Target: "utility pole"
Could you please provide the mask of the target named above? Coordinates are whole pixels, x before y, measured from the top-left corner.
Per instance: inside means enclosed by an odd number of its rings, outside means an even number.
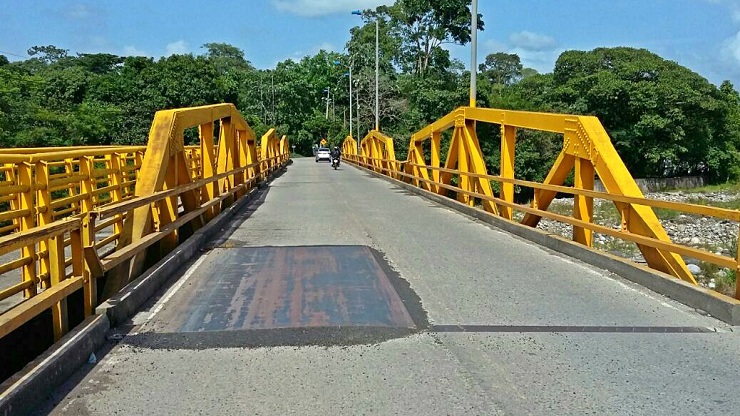
[[[471,62],[470,101],[470,107],[476,107],[477,101],[477,38],[478,26],[477,22],[478,14],[478,0],[472,0],[471,13]]]
[[[326,91],[327,93],[326,100],[326,104],[325,119],[329,120],[328,119],[329,109],[329,101],[330,87],[327,87]]]
[[[376,57],[375,80],[375,103],[376,111],[375,130],[379,132],[379,19],[376,15]]]

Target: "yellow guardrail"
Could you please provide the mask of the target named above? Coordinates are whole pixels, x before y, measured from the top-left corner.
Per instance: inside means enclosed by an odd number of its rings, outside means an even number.
[[[359,149],[346,139],[345,159],[364,167],[424,188],[428,191],[447,196],[448,191],[454,192],[458,201],[471,205],[478,199],[486,211],[509,220],[514,220],[514,212],[524,213],[520,223],[535,228],[543,217],[573,225],[573,241],[592,247],[594,231],[636,244],[650,267],[691,283],[698,284],[681,256],[687,256],[738,272],[740,268],[739,253],[733,258],[702,249],[681,245],[671,241],[653,210],[658,208],[740,222],[740,211],[700,205],[655,200],[645,198],[614,148],[603,126],[596,117],[462,107],[411,136],[407,160],[400,162],[381,144],[393,141],[373,130],[361,142]],[[564,147],[543,183],[515,179],[514,162],[518,128],[544,131],[562,134]],[[476,133],[476,123],[499,124],[501,131],[501,164],[499,175],[489,175]],[[621,227],[616,229],[594,223],[593,202],[595,198],[614,202],[621,218]],[[574,196],[573,215],[569,216],[549,212],[548,207],[558,192]],[[514,186],[533,188],[534,196],[529,207],[514,202]],[[441,140],[444,132],[453,128],[446,160],[441,164]],[[601,179],[607,192],[594,192],[595,175]],[[566,178],[574,170],[574,187],[562,186]],[[736,282],[735,297],[740,300],[740,286]],[[498,195],[494,194],[492,183],[498,183]]]
[[[20,274],[20,281],[0,291],[0,301],[11,302],[0,313],[0,339],[51,307],[53,318],[54,339],[59,339],[75,322],[68,322],[67,305],[69,295],[83,289],[84,316],[88,316],[101,301],[116,293],[142,271],[144,267],[169,252],[193,232],[289,161],[289,144],[286,136],[278,139],[273,129],[263,136],[259,146],[253,131],[232,104],[160,111],[156,114],[146,147],[69,148],[0,150],[3,180],[0,190],[7,209],[0,211],[0,219],[10,223],[4,231],[11,234],[0,237],[0,256],[18,255],[15,259],[0,264],[0,276],[6,279]],[[200,145],[184,146],[184,131],[193,127],[199,128]]]

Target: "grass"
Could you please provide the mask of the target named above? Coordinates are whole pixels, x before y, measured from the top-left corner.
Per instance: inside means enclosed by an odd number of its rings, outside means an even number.
[[[740,182],[736,183],[728,183],[713,185],[709,185],[701,187],[688,189],[677,189],[673,192],[678,191],[688,193],[700,193],[723,192],[740,193]]]
[[[733,269],[724,268],[714,264],[700,261],[696,263],[702,272],[696,274],[696,279],[702,286],[709,287],[713,282],[714,290],[734,298],[737,279],[736,273]],[[691,194],[686,202],[694,204],[734,210],[740,210],[740,195],[728,201],[710,201],[703,193],[721,192],[726,193],[740,193],[740,183],[707,186],[689,190],[679,190]],[[612,237],[599,238],[600,234],[594,234],[594,247],[601,250],[626,257],[633,257],[639,254],[639,249],[635,243]],[[607,226],[613,226],[621,223],[621,215],[615,205],[609,201],[599,200],[594,204],[594,222]],[[737,252],[737,240],[732,238],[727,241],[705,243],[698,247],[710,252],[721,252],[734,257]],[[675,220],[686,217],[688,222],[700,217],[674,210],[661,208],[652,208],[659,220]],[[547,208],[550,212],[565,216],[572,216],[573,210],[572,200],[565,203],[560,200],[556,200]]]
[[[714,207],[721,208],[736,210],[740,210],[740,198],[736,198],[728,201],[710,201],[705,198],[701,197],[691,197],[687,202],[694,204],[710,206]]]
[[[600,250],[616,254],[616,252],[628,257],[633,257],[639,253],[639,249],[635,243],[629,241],[607,236],[605,242],[600,242],[597,236],[600,234],[594,234],[594,247]]]
[[[701,262],[698,266],[702,272],[700,276],[697,276],[697,280],[707,287],[713,278],[715,286],[714,290],[723,294],[734,297],[735,293],[736,277],[736,272],[727,268],[723,268],[711,263]]]

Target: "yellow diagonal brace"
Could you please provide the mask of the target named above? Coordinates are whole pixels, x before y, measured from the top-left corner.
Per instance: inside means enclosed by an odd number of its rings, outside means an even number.
[[[594,117],[579,117],[581,132],[580,136],[592,149],[591,159],[594,164],[595,169],[607,192],[614,194],[636,197],[643,197],[642,193],[613,146],[606,132],[600,122]],[[650,267],[672,275],[696,285],[696,281],[681,257],[677,254],[637,244]],[[651,207],[631,204],[628,227],[630,232],[654,238],[663,241],[671,241]]]
[[[570,172],[573,168],[575,159],[573,155],[566,154],[563,150],[558,157],[543,183],[549,185],[562,185]],[[550,204],[556,195],[556,191],[540,190],[535,190],[533,205],[540,210],[547,210]],[[521,221],[522,224],[532,227],[536,227],[542,217],[527,213]]]

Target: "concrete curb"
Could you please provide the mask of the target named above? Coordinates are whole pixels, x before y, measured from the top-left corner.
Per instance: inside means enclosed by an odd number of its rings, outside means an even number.
[[[73,329],[41,355],[0,385],[0,415],[4,416],[30,413],[35,409],[41,399],[46,397],[62,384],[87,362],[91,354],[99,350],[105,342],[105,336],[108,331],[124,322],[137,311],[139,307],[160,289],[172,276],[182,264],[195,254],[205,243],[219,231],[243,208],[259,194],[259,189],[264,187],[286,170],[284,166],[223,211],[141,276],[130,283],[115,296],[97,307],[95,313]]]
[[[494,216],[480,209],[468,206],[450,198],[444,197],[373,171],[354,165],[354,166],[416,194],[493,226],[533,242],[557,252],[573,257],[591,265],[602,268],[693,308],[703,311],[731,325],[740,325],[740,301],[711,290],[682,281],[669,275],[592,248],[583,246],[557,235]]]
[[[20,371],[0,385],[0,415],[4,416],[30,413],[38,404],[40,399],[44,398],[58,386],[62,384],[75,372],[87,362],[91,354],[98,350],[105,343],[105,335],[111,326],[106,315],[95,315],[89,317],[46,351],[40,356],[28,364]]]

